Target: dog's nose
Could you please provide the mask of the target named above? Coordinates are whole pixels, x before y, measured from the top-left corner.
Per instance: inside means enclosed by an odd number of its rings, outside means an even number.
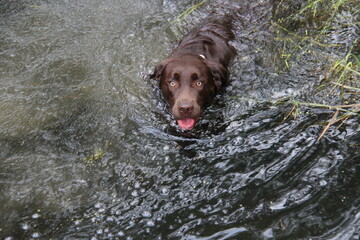
[[[188,114],[192,113],[194,109],[194,105],[190,102],[184,101],[182,101],[178,103],[178,109],[181,114]]]

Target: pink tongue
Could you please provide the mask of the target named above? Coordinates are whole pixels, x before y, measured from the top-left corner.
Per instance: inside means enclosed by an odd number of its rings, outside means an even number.
[[[177,120],[178,125],[179,125],[182,130],[190,130],[195,126],[196,122],[194,119],[190,119],[190,118],[188,119],[183,119]]]

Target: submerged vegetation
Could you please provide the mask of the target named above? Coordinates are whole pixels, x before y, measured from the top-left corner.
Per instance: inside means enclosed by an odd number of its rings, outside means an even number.
[[[178,16],[177,17],[173,22],[179,22],[185,18],[198,8],[206,2],[206,0],[204,0],[199,3],[194,5],[187,9]]]
[[[97,149],[94,153],[89,156],[86,156],[88,157],[81,159],[89,166],[93,166],[96,162],[100,161],[103,157],[105,152],[104,151],[103,149]]]
[[[280,56],[283,62],[283,70],[289,70],[295,62],[304,62],[306,65],[308,60],[323,63],[319,77],[320,82],[311,94],[320,96],[324,99],[328,99],[329,104],[310,102],[303,102],[293,99],[287,102],[294,105],[290,112],[286,117],[293,116],[295,117],[299,107],[303,106],[315,108],[328,108],[334,110],[333,116],[329,120],[319,138],[320,139],[331,125],[340,122],[342,123],[352,116],[360,116],[360,63],[359,56],[360,50],[359,35],[360,23],[359,19],[360,11],[360,3],[356,0],[308,0],[297,6],[289,4],[289,1],[283,0],[280,3],[275,11],[275,19],[273,25],[276,30],[277,39],[282,45]],[[289,16],[284,13],[289,11],[293,12]]]

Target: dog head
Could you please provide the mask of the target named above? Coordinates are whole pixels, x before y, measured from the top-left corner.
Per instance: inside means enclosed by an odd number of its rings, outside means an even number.
[[[156,66],[154,72],[151,76],[157,80],[166,102],[170,105],[170,110],[177,122],[179,126],[182,130],[189,130],[193,129],[200,117],[203,109],[206,105],[210,104],[214,97],[216,92],[227,79],[228,77],[228,71],[219,64],[208,62],[203,55],[185,55],[180,57],[170,58],[165,60]]]

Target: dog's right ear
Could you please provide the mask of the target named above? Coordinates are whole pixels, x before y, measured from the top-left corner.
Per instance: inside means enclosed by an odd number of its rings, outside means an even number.
[[[165,68],[165,67],[169,61],[169,59],[168,59],[166,60],[165,60],[156,65],[153,72],[150,76],[150,78],[154,79],[160,82],[163,71]]]
[[[165,66],[161,63],[160,63],[156,65],[153,72],[150,76],[150,78],[154,79],[158,81],[160,81],[161,77],[164,67]]]

